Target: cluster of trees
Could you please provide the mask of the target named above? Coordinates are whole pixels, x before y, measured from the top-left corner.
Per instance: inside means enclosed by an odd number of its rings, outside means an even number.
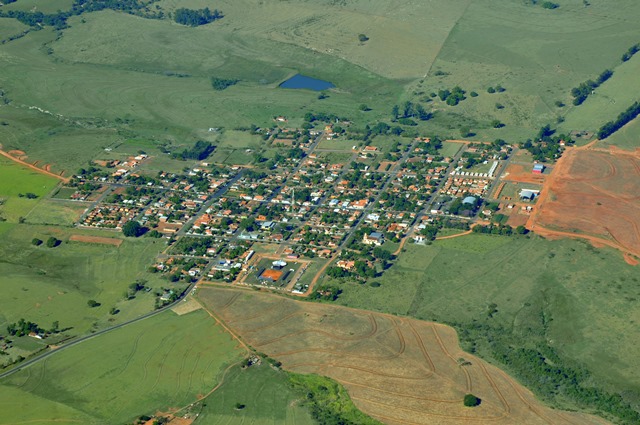
[[[505,91],[506,91],[506,89],[500,85],[498,85],[494,88],[493,86],[488,87],[487,92],[491,94],[498,92],[501,93]]]
[[[203,141],[197,141],[195,145],[189,149],[185,149],[179,153],[173,153],[172,155],[174,159],[187,160],[189,159],[194,160],[203,160],[209,156],[213,152],[216,147],[209,142]]]
[[[162,11],[153,12],[149,10],[148,6],[156,0],[143,1],[135,0],[75,0],[70,10],[66,11],[59,11],[53,14],[47,14],[37,11],[36,12],[13,10],[5,12],[0,10],[0,17],[5,17],[14,18],[26,25],[33,27],[47,26],[51,26],[57,29],[63,29],[67,27],[67,19],[72,16],[76,16],[86,13],[109,9],[123,12],[152,19],[159,19],[163,17]]]
[[[608,122],[601,127],[597,134],[599,139],[603,139],[608,137],[612,134],[637,117],[640,113],[640,102],[636,102],[628,108],[617,117],[616,121],[612,121]]]
[[[20,337],[28,334],[32,332],[39,334],[45,333],[45,330],[41,328],[38,324],[30,321],[26,321],[22,317],[18,322],[9,324],[6,329],[9,335],[14,336]],[[57,331],[57,324],[55,328]]]
[[[528,231],[525,227],[521,225],[514,228],[511,226],[499,223],[495,224],[494,223],[487,225],[477,225],[473,227],[473,232],[476,233],[490,234],[508,236],[515,234],[519,234],[522,235],[528,233]]]
[[[568,136],[564,134],[555,135],[555,130],[548,124],[541,128],[533,141],[529,139],[522,144],[522,148],[528,150],[533,156],[535,160],[543,162],[552,161],[560,157],[562,150],[559,142],[563,141],[567,144],[572,144],[573,140]]]
[[[146,229],[136,220],[131,220],[124,224],[122,231],[126,237],[137,237],[141,236],[145,233]]]
[[[432,118],[433,114],[425,110],[423,106],[419,103],[415,104],[407,100],[402,106],[402,110],[397,104],[392,107],[392,120],[400,120],[401,124],[411,125],[412,121],[407,119],[416,117],[423,121],[426,121]]]
[[[174,247],[174,251],[182,254],[187,255],[204,256],[208,248],[211,248],[214,244],[216,240],[212,237],[189,237],[187,238],[181,238],[178,242]]]
[[[461,101],[466,99],[465,94],[467,92],[458,86],[456,86],[451,90],[446,89],[438,91],[438,97],[449,105],[451,106],[455,106]]]
[[[215,77],[211,77],[211,83],[214,90],[221,91],[225,89],[238,83],[240,81],[237,79],[227,79]]]
[[[578,87],[574,87],[571,91],[571,95],[574,97],[573,104],[577,106],[581,104],[585,101],[595,88],[599,87],[603,83],[609,79],[613,74],[612,70],[607,69],[600,74],[595,81],[590,79],[585,82],[581,83]]]
[[[208,7],[203,9],[194,9],[180,8],[175,11],[174,16],[174,21],[180,24],[194,27],[207,24],[222,18],[224,16],[215,8],[212,12]]]
[[[622,56],[621,60],[624,62],[628,61],[634,55],[639,51],[640,51],[640,43],[638,43],[629,48]]]

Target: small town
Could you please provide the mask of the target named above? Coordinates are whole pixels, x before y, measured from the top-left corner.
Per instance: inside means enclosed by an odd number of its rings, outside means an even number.
[[[325,123],[300,129],[287,127],[287,117],[275,117],[273,128],[252,130],[262,136],[271,159],[254,158],[248,148],[242,164],[214,163],[204,157],[193,168],[185,167],[180,174],[161,171],[154,175],[143,172],[145,162],[152,160],[145,152],[123,160],[99,160],[73,177],[65,191],[69,199],[91,203],[76,225],[81,228],[96,228],[124,231],[126,236],[165,237],[169,246],[148,269],[163,275],[171,282],[199,283],[216,282],[263,287],[305,296],[311,295],[324,277],[340,278],[349,277],[364,281],[384,273],[406,243],[428,244],[438,237],[464,236],[479,224],[493,232],[509,233],[516,228],[521,232],[534,206],[545,167],[532,161],[526,151],[499,141],[493,143],[471,142],[422,137],[373,138],[373,145],[353,138],[349,131],[349,122]]]

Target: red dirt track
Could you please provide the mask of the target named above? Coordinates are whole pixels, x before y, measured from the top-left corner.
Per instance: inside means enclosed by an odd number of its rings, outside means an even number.
[[[640,253],[640,151],[632,152],[616,150],[595,149],[592,144],[584,147],[568,149],[558,162],[547,180],[538,200],[536,209],[527,222],[527,228],[543,236],[550,237],[569,237],[586,239],[596,246],[609,246],[622,251],[628,264],[637,264]]]

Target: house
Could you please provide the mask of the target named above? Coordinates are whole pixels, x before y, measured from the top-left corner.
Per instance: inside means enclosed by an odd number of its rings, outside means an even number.
[[[363,236],[363,243],[368,245],[372,245],[381,246],[384,242],[384,236],[382,233],[378,232],[373,232],[368,235],[365,234],[364,238]]]

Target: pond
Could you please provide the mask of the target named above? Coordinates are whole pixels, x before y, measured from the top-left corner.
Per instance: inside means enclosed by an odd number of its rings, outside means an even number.
[[[317,79],[306,76],[299,74],[294,75],[294,76],[280,84],[280,88],[299,89],[308,89],[318,91],[327,90],[336,86],[327,81]]]

